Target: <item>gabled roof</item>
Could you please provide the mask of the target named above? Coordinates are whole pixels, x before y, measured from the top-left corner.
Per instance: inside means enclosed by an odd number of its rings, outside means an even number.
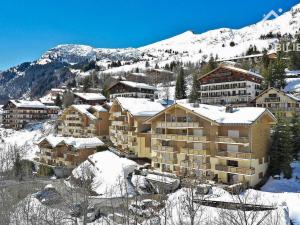
[[[105,96],[101,95],[103,94],[97,93],[81,93],[75,92],[74,95],[84,99],[88,101],[95,100],[106,100]]]
[[[120,83],[130,87],[144,89],[152,90],[156,90],[157,89],[153,86],[143,83],[134,82],[130,81],[120,81],[116,83],[111,86],[110,86],[108,90],[109,90],[118,84],[120,84]]]
[[[58,137],[51,135],[49,135],[38,142],[38,144],[39,144],[44,141],[46,141],[54,148],[60,144],[65,144],[73,147],[76,149],[90,148],[94,148],[99,146],[103,146],[104,144],[100,139],[95,137],[91,138],[83,138],[65,137]]]
[[[199,104],[199,107],[195,107],[193,103],[187,103],[179,102],[167,108],[163,111],[159,113],[144,122],[150,122],[154,119],[159,116],[165,111],[173,107],[180,107],[202,118],[220,125],[225,124],[241,124],[250,125],[253,123],[261,116],[265,113],[269,115],[275,121],[277,120],[272,113],[268,109],[255,107],[248,107],[234,108],[232,112],[226,112],[226,107],[216,106],[211,105]]]
[[[92,112],[89,111],[93,110],[99,112],[107,112],[107,110],[103,107],[99,105],[95,106],[87,105],[71,105],[70,107],[74,108],[74,109],[82,114],[86,115],[86,116],[92,120],[98,119],[94,116]]]
[[[17,107],[20,108],[46,108],[48,107],[39,101],[35,101],[21,100],[11,100],[9,101]]]
[[[160,103],[151,101],[150,99],[142,98],[133,98],[117,97],[115,100],[121,107],[123,110],[127,111],[133,116],[149,117],[152,116],[165,109]]]
[[[294,96],[291,94],[284,92],[273,87],[269,87],[271,88],[266,89],[257,96],[255,96],[257,97],[250,102],[254,102],[260,97],[271,90],[275,90],[275,91],[284,95],[298,102],[300,102],[300,98],[298,98],[295,96]]]
[[[228,65],[221,64],[220,66],[204,75],[198,78],[199,80],[209,75],[222,68],[226,69],[231,70],[245,74],[250,75],[257,77],[261,79],[263,79],[263,77],[259,74],[255,73],[251,71],[246,70],[232,66]]]

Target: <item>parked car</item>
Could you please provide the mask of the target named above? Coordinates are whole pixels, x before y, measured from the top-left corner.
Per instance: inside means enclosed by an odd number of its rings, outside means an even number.
[[[129,211],[134,215],[136,215],[142,217],[148,218],[154,215],[155,213],[153,209],[151,208],[147,208],[145,205],[141,204],[131,204],[129,207]]]
[[[38,193],[33,194],[33,197],[37,198],[41,203],[49,205],[52,204],[59,203],[61,200],[62,199],[60,193],[51,185],[47,185],[43,190],[36,192]]]
[[[89,209],[88,207],[87,214],[87,222],[89,223],[93,222],[101,216],[100,211],[99,209],[94,207],[90,207]]]

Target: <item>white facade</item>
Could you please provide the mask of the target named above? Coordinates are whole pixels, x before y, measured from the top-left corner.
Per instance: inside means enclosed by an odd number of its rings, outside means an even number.
[[[201,103],[206,104],[244,104],[249,102],[255,98],[259,94],[260,90],[260,84],[250,81],[244,80],[242,81],[238,81],[219,83],[213,83],[200,85],[200,97]]]

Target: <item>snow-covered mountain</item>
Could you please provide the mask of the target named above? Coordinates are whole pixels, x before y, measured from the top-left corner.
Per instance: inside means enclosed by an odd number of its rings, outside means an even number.
[[[190,31],[187,31],[174,37],[145,46],[138,48],[124,48],[118,49],[96,48],[84,45],[72,45],[74,44],[60,45],[51,49],[45,53],[36,61],[29,63],[25,63],[0,73],[0,103],[9,98],[18,98],[24,96],[36,96],[59,84],[67,80],[71,77],[80,75],[80,72],[74,74],[70,68],[71,65],[85,63],[89,61],[96,61],[96,64],[106,73],[113,73],[125,71],[131,71],[137,68],[145,68],[145,62],[154,67],[156,64],[162,66],[173,61],[192,62],[198,62],[206,59],[211,55],[226,59],[238,56],[244,55],[251,45],[257,47],[259,51],[265,48],[271,50],[278,41],[278,34],[293,36],[300,31],[300,4],[297,4],[289,11],[272,20],[261,21],[255,24],[239,29],[234,29],[224,28],[213,30],[200,34],[196,34]],[[122,66],[109,68],[110,63],[120,61]]]
[[[111,72],[122,70],[129,70],[132,68],[143,67],[144,63],[139,62],[148,60],[151,64],[158,64],[163,65],[168,62],[176,60],[183,61],[190,61],[195,62],[203,60],[212,54],[214,56],[218,55],[221,58],[231,58],[245,54],[249,47],[255,45],[260,50],[274,48],[277,41],[277,37],[264,39],[260,38],[271,33],[275,36],[279,34],[283,35],[288,34],[294,35],[300,31],[300,3],[289,11],[272,20],[263,20],[255,24],[239,29],[234,29],[224,28],[213,30],[200,34],[196,34],[191,31],[187,31],[174,37],[135,49],[134,48],[116,49],[94,48],[89,46],[79,45],[61,45],[48,51],[42,56],[40,60],[59,60],[62,62],[77,63],[83,60],[97,60],[99,64],[109,61],[131,61],[136,62],[131,66],[126,66],[119,68],[114,68],[107,71]]]

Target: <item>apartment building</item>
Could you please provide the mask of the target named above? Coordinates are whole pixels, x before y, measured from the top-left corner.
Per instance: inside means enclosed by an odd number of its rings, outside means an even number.
[[[150,148],[151,134],[150,132],[151,128],[149,124],[143,124],[144,120],[150,117],[163,110],[164,108],[160,103],[154,102],[148,99],[142,98],[131,98],[117,97],[114,101],[109,112],[111,124],[109,130],[110,139],[120,152],[137,157],[142,158],[150,158]]]
[[[110,99],[114,99],[117,97],[125,97],[140,98],[144,98],[155,99],[155,96],[156,88],[147,84],[129,81],[119,81],[111,86],[108,90],[110,94]]]
[[[222,105],[231,104],[240,105],[244,106],[251,102],[261,91],[261,83],[264,78],[260,75],[246,70],[223,64],[214,70],[204,75],[199,78],[200,86],[200,102],[204,104],[218,105]]]
[[[106,97],[99,93],[88,93],[74,92],[74,104],[80,104],[97,105],[101,105],[105,103],[106,101]]]
[[[63,111],[62,115],[58,119],[58,127],[57,131],[59,135],[67,137],[71,137],[70,136],[79,138],[79,137],[83,138],[92,137],[100,137],[104,139],[108,138],[109,130],[109,114],[108,110],[103,106],[98,105],[94,106],[90,105],[72,105]]]
[[[84,138],[62,137],[58,137],[50,135],[44,138],[38,143],[37,143],[40,150],[37,154],[36,162],[49,166],[53,168],[55,173],[59,177],[61,177],[69,175],[72,169],[73,169],[88,158],[91,155],[99,151],[104,144],[101,140],[95,137],[91,138]]]
[[[251,186],[255,186],[265,176],[269,161],[267,152],[269,146],[270,128],[276,121],[275,117],[267,109],[251,107],[236,108],[215,106],[200,104],[192,104],[179,102],[169,107],[152,117],[146,120],[145,123],[151,125],[151,151],[152,167],[157,171],[174,173],[180,176],[193,176],[197,175],[206,179],[210,179],[220,183],[228,184],[245,183]]]
[[[30,123],[44,120],[49,119],[55,119],[57,116],[59,111],[59,107],[53,106],[47,106],[39,101],[14,100],[9,100],[3,107],[3,120],[2,122],[4,127],[18,130],[24,128],[26,124]]]
[[[275,88],[271,87],[262,92],[259,96],[256,97],[253,101],[256,107],[263,107],[267,108],[274,114],[278,116],[287,117],[289,118],[293,116],[294,113],[300,114],[300,99],[292,95],[293,94],[286,93]]]

